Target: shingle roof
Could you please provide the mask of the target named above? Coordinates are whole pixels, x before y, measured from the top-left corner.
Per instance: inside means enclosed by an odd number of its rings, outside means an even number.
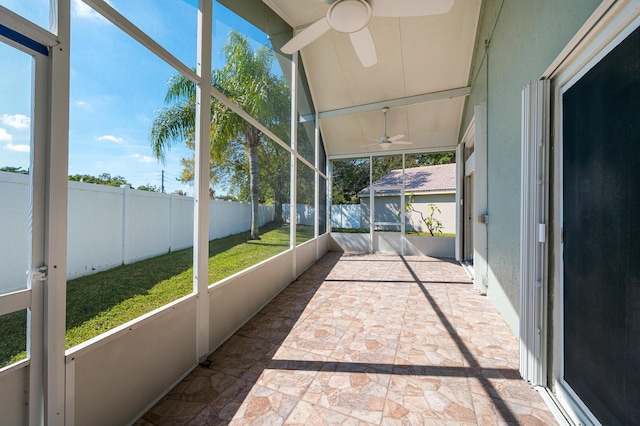
[[[441,191],[455,191],[456,187],[456,163],[451,164],[435,165],[410,168],[405,170],[405,192],[419,193]],[[398,169],[391,171],[373,183],[374,187],[383,186],[398,186],[402,185],[402,169]],[[358,195],[368,195],[370,191],[369,186],[358,192]]]

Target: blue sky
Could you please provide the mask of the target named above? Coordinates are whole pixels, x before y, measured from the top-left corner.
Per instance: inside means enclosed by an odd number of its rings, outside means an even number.
[[[193,195],[193,188],[175,180],[181,171],[180,158],[193,155],[182,143],[178,143],[169,151],[165,166],[156,161],[149,148],[148,135],[155,111],[163,106],[167,80],[175,71],[109,22],[101,17],[79,0],[72,0],[72,11],[69,174],[84,174],[97,175],[104,173],[123,176],[135,186],[149,184],[161,187],[161,170],[165,170],[165,188],[168,193],[181,189]],[[0,43],[0,159],[0,165],[28,168],[29,158],[31,91],[31,62],[29,56]],[[108,0],[113,7],[146,32],[186,65],[192,68],[196,62],[196,34],[197,0]],[[256,43],[269,45],[267,38],[261,31],[236,17],[222,6],[214,4],[214,68],[222,65],[221,47],[226,41],[229,30],[236,27]],[[0,4],[44,26],[48,20],[47,0],[0,0]]]

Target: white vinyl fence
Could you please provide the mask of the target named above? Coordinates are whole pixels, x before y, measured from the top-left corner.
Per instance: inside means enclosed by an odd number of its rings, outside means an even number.
[[[194,199],[189,197],[69,181],[68,206],[68,236],[67,277],[71,279],[192,246],[193,242],[193,213]],[[29,176],[20,174],[0,172],[0,294],[26,288],[26,271],[28,266],[29,186]],[[250,230],[251,224],[251,204],[216,200],[210,200],[209,236],[211,240]],[[259,221],[261,226],[274,220],[274,206],[260,206]]]
[[[360,229],[362,226],[361,221],[362,213],[361,204],[353,204],[349,205],[331,205],[331,224],[332,228],[355,229]]]
[[[314,226],[315,222],[315,217],[314,210],[313,206],[309,205],[301,204],[296,205],[296,224],[310,226]],[[284,223],[290,223],[290,212],[291,208],[290,204],[282,204],[283,210],[282,215]]]

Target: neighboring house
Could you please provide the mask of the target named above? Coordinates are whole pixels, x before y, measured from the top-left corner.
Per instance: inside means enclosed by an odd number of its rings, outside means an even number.
[[[456,191],[456,163],[450,164],[426,166],[405,169],[404,182],[405,202],[413,198],[412,204],[413,212],[407,217],[406,226],[407,231],[413,230],[429,232],[421,217],[420,212],[426,219],[429,215],[428,206],[433,203],[439,211],[434,212],[434,217],[443,224],[442,233],[455,233],[456,227],[455,195]],[[391,171],[373,183],[374,191],[374,205],[375,223],[397,223],[397,225],[379,225],[377,229],[394,230],[399,230],[400,220],[401,193],[400,189],[403,185],[403,177],[402,168]],[[370,188],[368,187],[358,193],[362,207],[362,223],[369,225]]]

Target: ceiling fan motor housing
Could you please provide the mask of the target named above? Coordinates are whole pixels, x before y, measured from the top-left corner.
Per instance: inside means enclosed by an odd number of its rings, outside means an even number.
[[[372,11],[370,5],[364,0],[342,0],[334,3],[329,9],[327,13],[327,20],[332,29],[342,33],[353,33],[361,30],[366,27],[370,20],[372,15]]]

